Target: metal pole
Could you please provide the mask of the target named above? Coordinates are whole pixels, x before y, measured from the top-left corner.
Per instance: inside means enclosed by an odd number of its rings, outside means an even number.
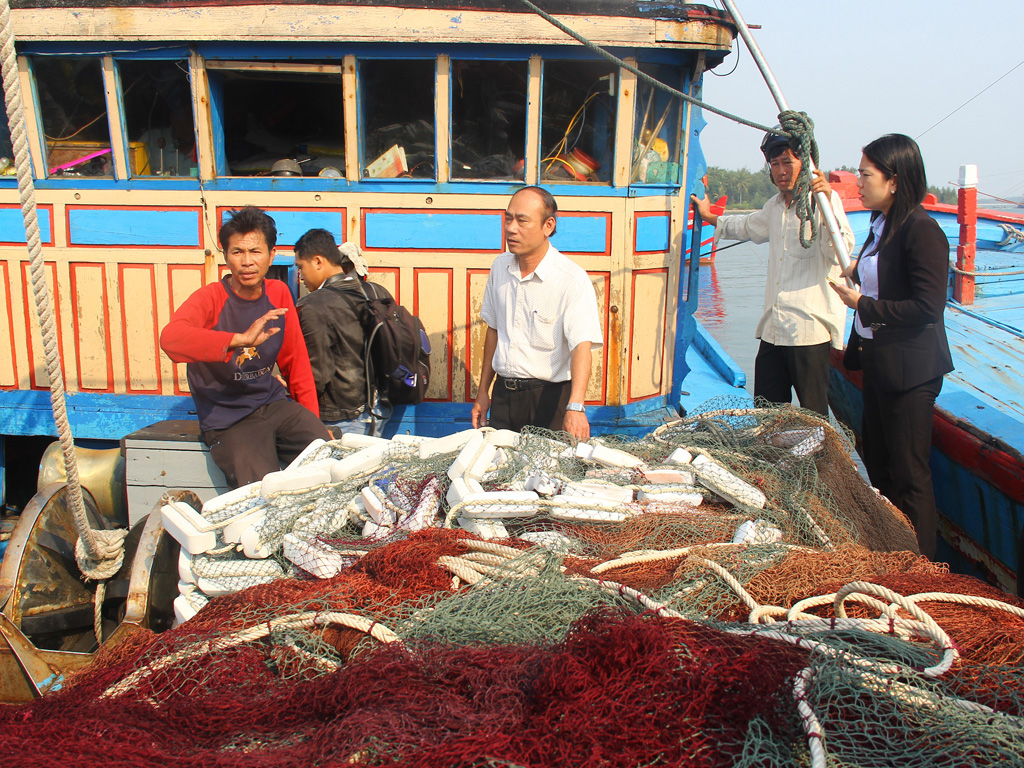
[[[790,108],[777,82],[750,31],[732,0],[721,0],[730,14],[759,69],[780,111],[786,111]],[[840,228],[829,200],[824,193],[815,193],[815,198],[822,213],[841,266],[845,271],[850,263],[850,256],[845,243],[840,234]],[[808,158],[812,172],[816,170],[813,159]],[[847,284],[852,286],[852,281],[847,277]]]

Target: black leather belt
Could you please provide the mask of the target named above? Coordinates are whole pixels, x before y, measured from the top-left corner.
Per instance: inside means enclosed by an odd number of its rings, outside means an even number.
[[[553,383],[548,381],[530,378],[507,378],[499,376],[498,378],[507,391],[519,391],[533,389],[549,385]]]

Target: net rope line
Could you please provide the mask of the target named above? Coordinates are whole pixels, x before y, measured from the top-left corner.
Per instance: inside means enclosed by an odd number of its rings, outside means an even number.
[[[0,52],[5,102],[18,181],[18,188],[29,256],[30,278],[45,356],[45,366],[49,382],[52,412],[63,452],[71,510],[78,538],[75,547],[76,560],[82,573],[89,579],[100,580],[110,578],[120,569],[124,556],[123,540],[128,533],[127,529],[107,530],[93,529],[87,517],[81,488],[73,437],[68,419],[63,378],[52,310],[52,300],[46,279],[37,209],[27,139],[27,132],[17,67],[17,58],[9,0],[0,0]]]
[[[112,698],[130,690],[147,677],[167,667],[200,655],[222,651],[267,637],[274,631],[304,629],[314,626],[333,624],[345,626],[367,634],[385,645],[399,640],[397,635],[378,621],[353,614],[334,611],[311,611],[276,618],[213,640],[199,641],[152,661],[104,691],[99,698]]]
[[[857,668],[874,691],[894,696],[914,706],[937,708],[946,701],[968,712],[996,714],[990,707],[964,699],[939,695],[885,676],[914,672],[930,677],[938,677],[949,670],[959,654],[946,633],[914,602],[884,587],[865,582],[852,582],[830,597],[838,613],[847,600],[864,601],[885,608],[889,607],[872,596],[872,592],[911,613],[915,620],[890,617],[879,619],[824,618],[808,615],[787,623],[786,628],[806,632],[832,632],[838,630],[855,630],[894,635],[905,641],[909,633],[929,639],[942,654],[940,660],[932,666],[918,669],[901,664],[882,663],[836,648],[830,644],[775,629],[765,630],[727,629],[731,633],[762,637],[794,644],[812,652],[819,652]],[[810,703],[808,691],[817,670],[811,664],[795,676],[793,694],[812,757],[812,765],[821,768],[827,764],[824,746],[824,730]],[[657,615],[673,618],[685,618],[680,614],[636,590],[614,582],[572,576],[577,581],[593,583],[614,594],[632,598]],[[485,581],[483,571],[494,572],[499,569],[468,562],[460,557],[441,557],[455,573],[459,560],[465,565],[466,582],[474,585]],[[691,557],[694,561],[707,567],[727,581],[748,604],[757,605],[735,578],[719,565],[703,559]],[[521,551],[502,547],[511,556],[523,556]],[[1024,724],[1024,720],[1006,715],[1007,720]],[[504,570],[504,574],[522,576],[526,573]],[[999,602],[982,598],[983,604],[989,606]],[[921,597],[934,596],[941,593],[925,593]],[[896,631],[900,628],[905,630],[903,636]]]
[[[957,266],[955,261],[950,260],[949,265],[950,269],[957,274],[976,277],[989,277],[1016,276],[1024,274],[1024,269],[1019,270],[989,271],[965,270]]]

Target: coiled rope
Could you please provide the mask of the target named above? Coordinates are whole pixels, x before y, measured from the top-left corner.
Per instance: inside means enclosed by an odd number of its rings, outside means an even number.
[[[769,127],[716,107],[670,86],[654,78],[602,48],[540,8],[529,0],[520,0],[525,6],[596,54],[635,75],[642,81],[688,103],[742,125],[754,128],[763,132],[787,137],[796,148],[795,153],[803,165],[794,194],[797,203],[796,214],[800,222],[800,240],[802,247],[809,249],[818,231],[810,198],[810,189],[812,178],[809,159],[813,159],[816,168],[818,161],[817,144],[813,136],[813,122],[805,113],[787,110],[778,115],[781,128]],[[806,225],[810,222],[810,236],[805,235]]]
[[[105,579],[114,575],[120,567],[124,556],[123,541],[127,530],[93,530],[88,520],[82,494],[73,439],[66,411],[65,394],[49,290],[46,280],[40,234],[17,65],[14,36],[8,0],[0,0],[0,53],[5,101],[17,173],[19,194],[30,260],[30,275],[45,355],[46,370],[50,384],[51,405],[64,456],[70,504],[79,538],[75,546],[76,559],[82,574],[91,579]]]

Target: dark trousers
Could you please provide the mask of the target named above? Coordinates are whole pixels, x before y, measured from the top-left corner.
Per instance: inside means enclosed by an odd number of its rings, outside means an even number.
[[[864,463],[872,484],[908,517],[915,529],[921,553],[934,559],[936,545],[937,513],[930,466],[930,458],[934,402],[941,390],[942,378],[937,378],[905,391],[880,391],[873,385],[871,352],[869,343],[864,343],[861,355],[864,369],[862,438]]]
[[[291,400],[278,400],[260,408],[227,429],[205,431],[202,439],[210,447],[213,460],[223,472],[232,488],[260,480],[269,472],[278,471],[283,464],[289,463],[316,438],[329,440],[330,436],[324,424],[305,407]]]
[[[828,418],[829,341],[819,344],[799,346],[780,346],[761,341],[755,361],[754,395],[775,404],[789,404],[792,400],[792,391],[796,392],[801,407],[818,413],[824,417]]]
[[[529,425],[557,431],[562,429],[565,411],[571,392],[571,381],[553,383],[549,382],[538,382],[533,386],[524,385],[524,388],[508,389],[505,378],[497,376],[493,387],[489,419],[489,425],[497,429],[507,429],[518,431]],[[517,386],[524,380],[512,380]]]

